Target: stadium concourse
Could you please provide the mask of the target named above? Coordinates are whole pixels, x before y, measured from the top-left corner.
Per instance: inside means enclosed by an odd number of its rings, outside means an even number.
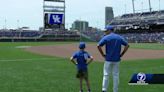
[[[80,36],[79,36],[78,32],[70,31],[43,31],[45,32],[30,30],[28,31],[0,31],[0,40],[3,41],[7,41],[7,39],[31,39],[29,38],[34,39],[44,39],[42,38],[48,39],[53,38],[57,40],[60,39],[62,39],[58,41],[66,40],[64,39],[76,40],[78,41]],[[164,43],[164,32],[155,32],[151,33],[147,32],[139,33],[135,32],[137,33],[129,33],[119,34],[121,35],[130,42],[137,43]],[[94,41],[99,41],[102,36],[103,38],[103,32],[98,30],[93,30],[91,31],[84,31],[82,32],[83,36],[86,35],[84,36]]]

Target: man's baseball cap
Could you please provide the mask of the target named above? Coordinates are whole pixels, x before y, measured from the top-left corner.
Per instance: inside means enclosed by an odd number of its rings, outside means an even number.
[[[106,26],[104,31],[110,31],[114,30],[114,26],[110,25],[108,25]]]
[[[85,42],[80,42],[79,47],[79,49],[84,49],[86,46]]]

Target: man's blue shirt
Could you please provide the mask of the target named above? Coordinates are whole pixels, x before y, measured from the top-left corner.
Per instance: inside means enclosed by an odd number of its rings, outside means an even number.
[[[77,63],[77,66],[78,70],[87,70],[87,64],[86,63],[88,58],[92,58],[91,57],[88,52],[80,50],[76,52],[75,52],[72,57],[74,58],[72,59],[76,59]]]
[[[106,58],[105,56],[106,60],[106,61],[115,62],[117,62],[121,60],[120,58],[121,48],[122,45],[127,46],[128,44],[124,39],[124,38],[119,35],[114,33],[110,33],[110,34],[105,36],[99,41],[98,46],[104,46],[105,44],[106,48],[105,46],[106,52]]]

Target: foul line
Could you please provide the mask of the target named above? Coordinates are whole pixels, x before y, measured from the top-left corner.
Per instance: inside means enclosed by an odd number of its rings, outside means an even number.
[[[33,58],[29,59],[8,59],[0,60],[1,61],[28,61],[41,60],[59,60],[56,58]]]

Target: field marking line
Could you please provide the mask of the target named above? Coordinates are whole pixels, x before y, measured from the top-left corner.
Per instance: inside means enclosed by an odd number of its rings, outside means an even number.
[[[33,46],[31,46],[15,46],[15,48],[29,48]]]
[[[29,59],[8,59],[0,60],[1,61],[32,61],[35,60],[33,61],[38,60],[59,60],[56,58],[33,58]]]

